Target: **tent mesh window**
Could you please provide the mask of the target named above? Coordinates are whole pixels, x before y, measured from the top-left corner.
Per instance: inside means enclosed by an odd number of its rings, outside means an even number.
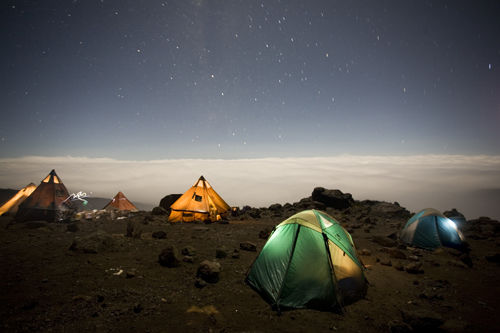
[[[202,201],[202,196],[195,195],[195,201],[200,202]]]

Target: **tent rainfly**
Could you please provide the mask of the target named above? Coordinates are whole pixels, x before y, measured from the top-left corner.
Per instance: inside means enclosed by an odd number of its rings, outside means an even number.
[[[52,170],[41,182],[39,186],[33,192],[24,202],[19,205],[18,211],[15,217],[15,221],[23,221],[42,220],[50,222],[55,222],[64,220],[70,216],[74,210],[73,206],[69,198],[69,194],[65,186],[54,170]]]
[[[218,221],[227,215],[230,207],[217,193],[202,175],[195,184],[170,206],[171,210],[169,221],[171,222]]]
[[[19,206],[25,199],[31,195],[36,188],[36,184],[31,183],[25,187],[17,192],[12,198],[8,200],[5,204],[0,207],[0,216],[6,213],[13,214],[17,213]]]
[[[442,246],[451,248],[462,249],[464,246],[464,237],[460,231],[457,228],[456,224],[437,210],[432,208],[426,208],[410,218],[402,230],[399,238],[404,242],[413,246],[431,250],[435,249]]]
[[[118,192],[115,196],[103,209],[109,210],[134,211],[138,211],[138,210],[128,199],[122,192]]]
[[[306,210],[294,215],[276,226],[248,272],[246,282],[279,312],[283,309],[298,308],[311,308],[332,311],[340,311],[342,306],[363,298],[366,294],[367,284],[363,271],[363,267],[358,257],[350,234],[328,214],[315,210]]]

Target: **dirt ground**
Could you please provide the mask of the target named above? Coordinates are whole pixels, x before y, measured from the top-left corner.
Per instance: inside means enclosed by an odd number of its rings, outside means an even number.
[[[442,250],[433,252],[398,247],[408,259],[397,259],[397,255],[373,241],[372,236],[386,236],[398,230],[407,219],[372,217],[377,223],[367,226],[353,223],[353,218],[339,212],[340,218],[350,230],[364,264],[369,285],[366,298],[346,307],[343,314],[310,310],[295,310],[284,312],[279,316],[259,295],[244,283],[246,272],[267,240],[258,237],[261,230],[273,227],[289,216],[269,216],[258,219],[231,219],[228,224],[168,224],[165,217],[143,213],[140,238],[125,237],[128,221],[104,219],[74,223],[70,232],[67,224],[32,222],[12,224],[9,217],[0,217],[0,331],[5,332],[79,332],[86,331],[109,332],[321,332],[329,331],[368,332],[410,331],[413,320],[439,320],[439,330],[450,332],[497,332],[500,320],[497,313],[500,303],[500,265],[485,258],[499,253],[500,239],[490,233],[479,239],[469,239],[471,268],[456,251]],[[74,238],[89,235],[98,230],[106,232],[113,241],[92,254],[69,250]],[[170,244],[180,250],[188,246],[195,248],[194,262],[182,262],[179,267],[167,268],[158,263],[159,253]],[[205,259],[216,260],[222,265],[219,281],[201,288],[195,286],[198,264]],[[413,261],[422,262],[424,273],[413,274],[401,269]],[[240,242],[250,241],[257,245],[257,252],[240,250]],[[228,257],[215,259],[216,249],[222,245],[227,251]],[[165,231],[166,239],[158,239],[151,237],[154,231]],[[232,258],[234,248],[239,250],[239,258]]]

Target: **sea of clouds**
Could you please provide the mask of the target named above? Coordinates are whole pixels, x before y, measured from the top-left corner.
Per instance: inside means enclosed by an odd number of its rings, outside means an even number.
[[[500,219],[500,156],[476,155],[362,156],[341,155],[331,157],[236,159],[177,159],[142,161],[130,161],[105,158],[71,157],[49,157],[33,156],[17,158],[0,158],[0,188],[21,188],[30,182],[37,184],[54,168],[70,192],[82,191],[96,197],[112,198],[118,191],[123,191],[130,200],[155,206],[163,196],[173,193],[183,193],[203,174],[217,192],[232,206],[250,205],[260,207],[266,207],[274,203],[294,202],[311,195],[313,188],[319,186],[351,193],[356,200],[370,199],[397,202],[411,211],[432,207],[442,211],[455,208],[464,213],[468,219],[484,216]]]

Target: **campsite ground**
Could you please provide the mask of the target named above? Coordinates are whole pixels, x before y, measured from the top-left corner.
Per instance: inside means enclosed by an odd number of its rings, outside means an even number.
[[[469,331],[474,332],[496,331],[500,320],[497,314],[500,304],[499,279],[500,265],[491,261],[498,261],[500,240],[491,229],[476,231],[469,240],[471,249],[470,256],[465,258],[455,251],[441,250],[433,252],[381,245],[372,236],[386,236],[398,230],[406,219],[398,216],[369,215],[362,218],[370,225],[359,224],[355,208],[348,211],[328,211],[351,231],[362,260],[367,267],[366,275],[370,284],[366,298],[346,307],[344,314],[307,310],[286,311],[279,317],[261,297],[244,283],[245,274],[266,240],[258,236],[260,231],[271,228],[288,217],[285,212],[254,219],[247,215],[230,220],[228,224],[167,224],[165,217],[144,213],[134,218],[140,231],[140,238],[125,237],[128,221],[104,219],[78,222],[71,225],[37,222],[12,224],[9,217],[0,217],[0,287],[0,331],[5,332],[39,331],[160,332],[269,332],[344,331],[351,332],[408,331],[411,326],[418,328],[419,320],[449,332]],[[193,263],[182,261],[179,267],[168,268],[158,264],[158,254],[169,245],[174,245],[180,250],[191,245],[196,252]],[[217,260],[222,266],[219,282],[200,288],[195,285],[198,264],[205,259]],[[85,237],[98,230],[106,231],[106,239],[94,254],[69,250],[75,237]],[[424,273],[412,274],[403,269],[413,262],[421,262]],[[257,252],[240,250],[240,242],[250,241],[257,245]],[[227,251],[228,257],[215,259],[216,249],[222,246]],[[151,237],[154,231],[165,231],[166,239],[158,239]],[[232,258],[234,248],[239,250],[239,258]]]

